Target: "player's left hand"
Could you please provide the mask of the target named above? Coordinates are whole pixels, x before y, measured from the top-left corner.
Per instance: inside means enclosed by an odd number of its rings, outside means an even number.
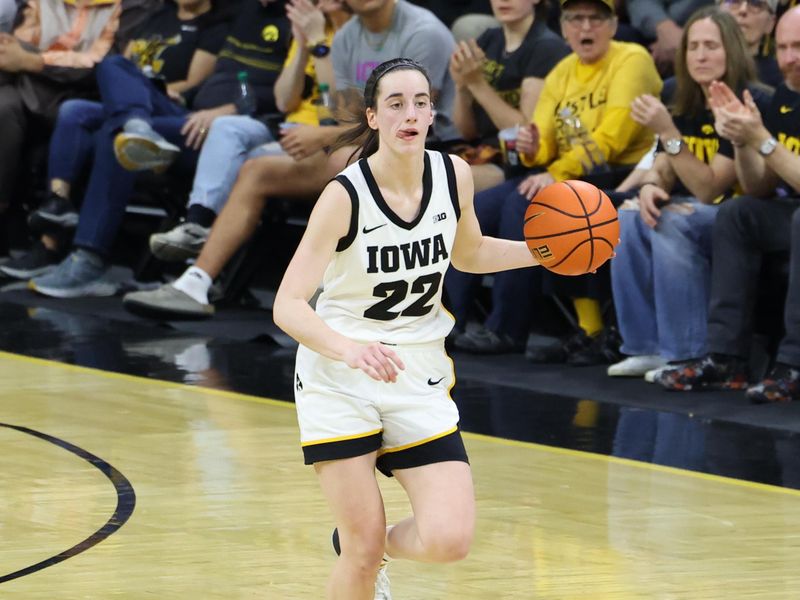
[[[323,148],[323,144],[320,137],[320,128],[312,125],[301,124],[294,127],[282,130],[280,142],[282,149],[295,160],[301,160],[310,156]]]
[[[399,370],[404,370],[405,366],[403,362],[393,349],[378,342],[367,344],[355,343],[345,351],[343,359],[346,364],[352,368],[359,369],[375,380],[392,383],[396,382]]]
[[[554,176],[547,172],[541,173],[529,176],[520,183],[518,187],[518,192],[530,200],[543,188],[555,182]]]

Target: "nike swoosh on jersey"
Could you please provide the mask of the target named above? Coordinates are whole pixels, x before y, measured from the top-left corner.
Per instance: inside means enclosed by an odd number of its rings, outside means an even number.
[[[439,384],[445,377],[443,377],[435,381],[432,380],[432,378],[429,378],[427,382],[429,386],[434,386]]]
[[[780,113],[782,114],[786,114],[790,112],[792,112],[793,108],[788,106],[782,105],[779,109]]]
[[[368,228],[365,225],[362,229],[362,233],[367,234],[388,224],[384,223],[374,227]]]

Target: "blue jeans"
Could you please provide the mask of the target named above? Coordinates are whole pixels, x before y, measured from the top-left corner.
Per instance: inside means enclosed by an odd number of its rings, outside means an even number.
[[[120,226],[135,182],[136,174],[123,169],[116,160],[113,149],[113,139],[128,118],[138,117],[149,121],[155,129],[171,142],[184,148],[174,168],[184,171],[193,169],[197,159],[197,152],[183,147],[183,137],[180,132],[189,111],[166,98],[130,61],[118,56],[105,58],[97,67],[96,76],[102,99],[101,103],[70,101],[62,106],[50,146],[49,176],[72,182],[93,155],[91,172],[80,212],[80,218],[74,241],[75,246],[85,248],[108,257]]]
[[[246,160],[266,155],[285,154],[281,147],[274,139],[265,124],[248,116],[221,116],[214,120],[200,154],[189,201],[189,205],[198,204],[219,214],[227,200],[241,167]]]
[[[48,180],[60,179],[73,184],[83,169],[88,165],[94,150],[94,135],[104,122],[104,109],[102,103],[85,100],[67,100],[60,105],[55,129],[51,138],[49,148],[48,171]]]
[[[694,210],[689,214],[680,214],[667,207],[663,207],[657,227],[653,230],[641,220],[638,210],[619,210],[621,244],[616,249],[616,258],[611,261],[612,287],[619,328],[623,339],[622,352],[629,355],[659,355],[668,360],[683,360],[704,355],[706,351],[708,306],[709,301],[712,228],[719,206],[701,204],[694,198],[674,197],[671,205],[686,204]]]
[[[508,335],[516,341],[526,341],[530,328],[532,315],[530,306],[533,292],[540,289],[539,269],[525,268],[496,273],[492,288],[492,309],[485,322],[487,328],[497,333]],[[522,241],[524,216],[529,200],[517,192],[517,187],[524,177],[517,177],[475,195],[474,202],[475,212],[483,234],[498,238]],[[450,268],[445,279],[445,285],[449,301],[449,308],[456,319],[457,326],[461,328],[465,326],[473,299],[481,277]]]

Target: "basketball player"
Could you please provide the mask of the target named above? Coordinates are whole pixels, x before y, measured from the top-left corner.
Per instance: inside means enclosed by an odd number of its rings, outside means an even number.
[[[444,350],[444,340],[454,321],[441,305],[442,279],[449,264],[471,272],[488,272],[536,265],[525,244],[482,236],[472,207],[473,185],[468,165],[459,159],[423,148],[433,117],[430,80],[418,62],[400,58],[378,65],[366,83],[361,123],[343,143],[362,140],[362,158],[330,182],[315,205],[305,233],[280,285],[274,304],[274,322],[300,343],[296,361],[295,394],[305,463],[313,464],[335,518],[340,540],[340,554],[328,584],[327,598],[354,600],[390,597],[382,557],[448,563],[466,557],[473,536],[475,507],[471,473],[458,426],[458,410],[448,394],[454,383],[453,367]],[[410,498],[414,515],[388,528],[374,468],[396,477]],[[321,281],[324,287],[314,311],[308,303]]]

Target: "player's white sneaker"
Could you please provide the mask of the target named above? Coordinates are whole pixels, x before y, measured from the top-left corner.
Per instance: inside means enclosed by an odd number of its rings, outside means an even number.
[[[374,600],[392,600],[389,577],[386,572],[388,565],[388,558],[383,559],[379,568],[376,579]],[[332,536],[332,544],[337,555],[340,555],[341,551],[338,532],[338,529],[334,528]]]
[[[390,586],[390,582],[387,573],[386,573],[388,565],[387,561],[383,561],[378,571],[376,580],[374,600],[392,600]]]

